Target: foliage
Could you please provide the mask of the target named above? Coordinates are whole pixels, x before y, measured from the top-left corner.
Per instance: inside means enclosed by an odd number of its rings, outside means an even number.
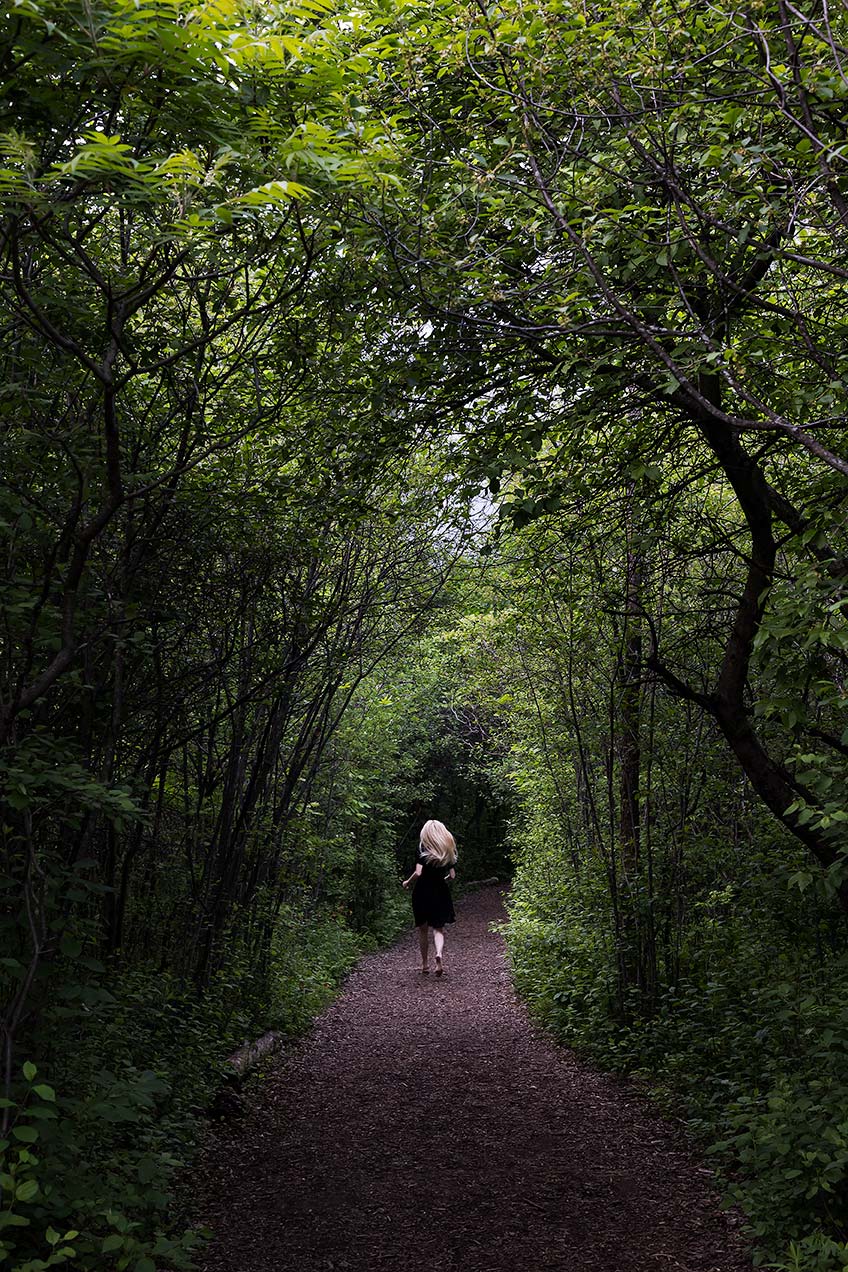
[[[840,1270],[846,1253],[843,1197],[847,1156],[844,1117],[846,1081],[844,998],[846,967],[845,938],[837,922],[828,933],[815,910],[799,897],[787,907],[785,889],[795,856],[789,849],[781,877],[753,876],[746,888],[724,887],[697,903],[688,924],[682,976],[663,991],[651,1015],[634,998],[628,1020],[622,1020],[616,1005],[614,963],[603,935],[604,907],[587,903],[585,889],[572,889],[555,904],[540,884],[536,866],[520,870],[508,928],[510,953],[517,985],[538,1020],[603,1065],[638,1076],[672,1112],[684,1112],[693,1131],[708,1144],[725,1173],[727,1197],[745,1210],[760,1265]],[[792,918],[791,941],[787,941],[781,920]],[[529,846],[526,857],[534,862],[538,854]]]
[[[408,59],[400,92],[408,108],[408,128],[422,133],[409,181],[385,217],[394,252],[427,301],[435,334],[476,384],[480,415],[467,419],[468,446],[518,526],[562,510],[566,523],[603,536],[612,516],[636,561],[647,532],[676,564],[710,561],[709,641],[693,676],[686,623],[664,622],[650,594],[631,579],[631,638],[631,689],[640,657],[669,690],[710,714],[760,799],[808,847],[838,890],[844,883],[844,829],[828,810],[826,824],[804,811],[816,802],[805,775],[819,765],[844,771],[844,753],[828,713],[841,680],[842,655],[836,647],[806,684],[807,710],[788,731],[814,759],[799,769],[786,763],[787,742],[748,709],[761,689],[750,673],[762,624],[781,626],[782,582],[817,571],[831,576],[838,605],[846,561],[841,531],[831,543],[832,510],[842,506],[848,464],[841,450],[843,419],[836,401],[843,316],[837,297],[845,216],[841,155],[843,125],[833,104],[845,94],[841,55],[844,19],[815,21],[775,3],[744,11],[622,2],[591,10],[567,0],[531,7],[507,2],[488,8],[444,2],[425,18],[417,5],[404,8],[397,38]],[[679,532],[683,502],[699,525],[689,551]],[[622,525],[620,502],[630,490],[630,528]]]
[[[67,1261],[79,1268],[110,1266],[145,1269],[149,1266],[188,1267],[202,1234],[175,1232],[174,1177],[195,1148],[197,1115],[209,1107],[224,1078],[226,1055],[269,1027],[296,1038],[328,1001],[366,944],[339,921],[310,922],[292,910],[281,917],[268,966],[258,969],[245,958],[233,960],[201,998],[171,974],[140,966],[115,979],[101,977],[95,1002],[92,984],[68,981],[58,990],[62,1005],[46,1012],[43,1035],[35,1039],[59,1088],[42,1083],[34,1065],[24,1064],[3,1153],[4,1189],[11,1189],[4,1216],[5,1257],[30,1272]],[[84,993],[87,1011],[74,1006]]]
[[[353,10],[321,0],[256,5],[251,1],[14,0],[4,9],[0,117],[0,547],[0,887],[3,1184],[0,1241],[21,1267],[188,1267],[192,1248],[169,1199],[228,1050],[262,1027],[302,1031],[361,950],[392,937],[408,914],[396,884],[423,819],[439,815],[457,830],[464,876],[508,873],[506,815],[518,870],[508,931],[516,980],[538,1017],[606,1064],[650,1074],[713,1141],[763,1254],[786,1268],[831,1272],[845,1261],[845,1086],[846,732],[845,333],[845,15],[761,0],[744,10],[683,3],[374,0]]]

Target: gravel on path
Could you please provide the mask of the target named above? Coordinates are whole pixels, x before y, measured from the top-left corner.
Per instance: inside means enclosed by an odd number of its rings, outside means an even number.
[[[489,926],[504,917],[500,890],[491,888],[461,901],[456,925],[448,930],[444,977],[419,974],[416,932],[389,950],[365,958],[307,1038],[281,1059],[246,1116],[214,1132],[195,1184],[201,1218],[217,1235],[201,1261],[204,1272],[403,1272],[417,1264],[444,1272],[543,1272],[750,1272],[751,1264],[731,1217],[719,1210],[710,1175],[676,1127],[661,1118],[628,1084],[595,1072],[534,1028],[512,989],[502,940]]]

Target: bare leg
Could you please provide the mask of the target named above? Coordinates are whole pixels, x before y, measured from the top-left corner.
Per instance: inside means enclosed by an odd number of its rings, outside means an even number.
[[[442,969],[442,958],[444,946],[444,932],[434,928],[434,939],[436,959],[436,971],[437,975],[441,975]]]
[[[428,971],[428,927],[426,923],[418,926],[420,948],[422,963],[422,971]]]

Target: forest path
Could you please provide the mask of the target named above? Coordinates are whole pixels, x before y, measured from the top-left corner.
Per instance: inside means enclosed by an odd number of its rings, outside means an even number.
[[[392,948],[364,959],[308,1037],[281,1060],[246,1117],[217,1131],[198,1177],[202,1215],[218,1236],[201,1263],[206,1272],[406,1272],[417,1265],[445,1272],[496,1272],[517,1267],[527,1272],[738,1272],[751,1266],[727,1216],[719,1211],[708,1176],[674,1127],[660,1118],[625,1084],[594,1072],[534,1029],[512,991],[502,940],[488,928],[504,914],[499,890],[487,889],[458,904],[458,923],[449,930],[443,979],[419,974],[415,932]]]

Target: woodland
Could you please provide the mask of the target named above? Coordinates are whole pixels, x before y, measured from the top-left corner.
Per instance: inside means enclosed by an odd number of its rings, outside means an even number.
[[[842,1272],[848,1265],[848,536],[845,523],[848,467],[848,15],[829,0],[751,0],[743,8],[684,0],[262,0],[3,0],[0,21],[0,789],[0,1265],[13,1269],[191,1269],[204,1236],[188,1223],[183,1181],[230,1052],[269,1028],[300,1035],[363,952],[390,942],[409,921],[403,878],[423,819],[439,816],[458,836],[461,879],[511,878],[506,936],[514,981],[535,1019],[600,1068],[632,1075],[691,1129],[744,1217],[756,1264],[790,1272]]]

